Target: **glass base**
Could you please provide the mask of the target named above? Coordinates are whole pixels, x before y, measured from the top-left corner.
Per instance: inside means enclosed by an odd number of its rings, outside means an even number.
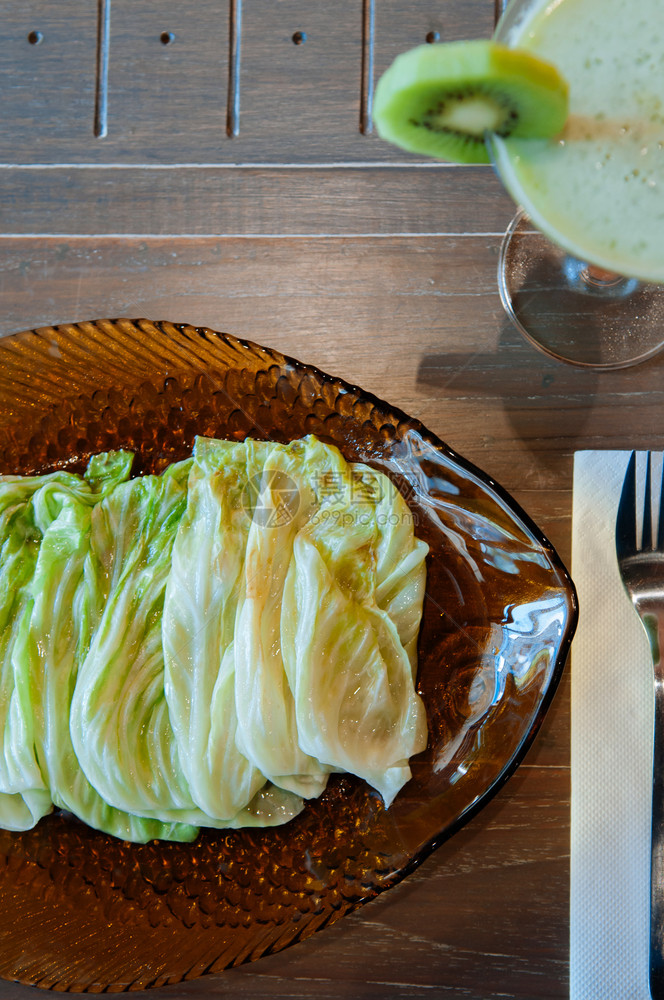
[[[635,365],[655,355],[664,348],[664,285],[649,284],[615,274],[575,259],[533,228],[527,216],[520,209],[507,231],[501,247],[498,274],[501,301],[512,322],[531,344],[549,356],[575,366],[596,369],[615,369]]]

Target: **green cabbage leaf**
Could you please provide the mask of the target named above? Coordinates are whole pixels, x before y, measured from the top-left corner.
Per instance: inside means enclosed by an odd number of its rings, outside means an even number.
[[[331,772],[348,771],[364,779],[381,794],[387,807],[411,776],[409,759],[427,745],[426,715],[415,686],[417,640],[424,597],[426,544],[415,537],[412,513],[389,478],[363,464],[348,464],[337,449],[312,436],[289,443],[196,439],[192,458],[170,465],[162,474],[131,477],[132,454],[121,450],[93,456],[83,476],[64,471],[34,477],[0,476],[0,827],[27,830],[54,808],[67,810],[94,828],[130,841],[194,839],[201,827],[267,826],[289,821],[325,789]]]

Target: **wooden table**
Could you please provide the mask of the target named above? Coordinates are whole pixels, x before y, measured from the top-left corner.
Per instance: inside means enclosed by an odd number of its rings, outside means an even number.
[[[321,9],[302,0],[258,1],[142,3],[64,0],[55,6],[31,0],[5,0],[0,21],[10,58],[0,70],[3,91],[1,140],[0,335],[45,324],[128,315],[205,325],[269,345],[363,387],[407,411],[501,483],[539,524],[570,565],[572,456],[576,448],[664,447],[664,356],[633,370],[597,375],[557,365],[525,344],[503,316],[495,282],[499,244],[514,209],[489,168],[458,168],[418,161],[386,146],[368,130],[372,81],[397,53],[437,30],[444,39],[490,33],[494,19],[493,0],[357,0]],[[568,994],[569,760],[570,714],[568,672],[539,736],[518,772],[482,812],[398,887],[308,941],[249,966],[163,990],[171,998],[226,996],[372,1000],[419,998],[559,998]],[[28,1000],[30,988],[2,982],[0,998]]]

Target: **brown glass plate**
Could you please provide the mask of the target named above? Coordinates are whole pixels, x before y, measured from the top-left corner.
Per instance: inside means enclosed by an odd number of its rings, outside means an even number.
[[[0,341],[0,472],[22,474],[62,467],[81,470],[90,454],[119,445],[136,451],[137,472],[155,472],[189,453],[196,434],[241,439],[248,435],[285,441],[311,432],[338,446],[348,460],[363,460],[395,479],[413,511],[418,535],[429,543],[427,593],[420,639],[418,684],[428,711],[429,745],[413,762],[413,778],[386,812],[379,796],[359,780],[334,775],[325,794],[286,826],[266,831],[203,832],[193,844],[132,845],[98,833],[66,815],[54,814],[23,835],[0,832],[0,976],[46,988],[81,991],[136,989],[172,983],[246,962],[301,940],[397,883],[486,802],[513,771],[537,731],[557,684],[577,620],[573,584],[551,546],[507,493],[411,418],[361,390],[271,350],[207,330],[159,322],[106,320],[25,332]]]

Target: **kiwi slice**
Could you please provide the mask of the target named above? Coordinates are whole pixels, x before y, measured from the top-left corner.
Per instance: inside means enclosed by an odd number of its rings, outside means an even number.
[[[461,163],[488,163],[490,159],[485,140],[487,132],[501,136],[544,137],[554,135],[561,130],[567,117],[568,85],[552,65],[521,50],[513,49],[485,40],[422,45],[399,56],[378,82],[375,93],[373,116],[378,135],[408,151]]]

